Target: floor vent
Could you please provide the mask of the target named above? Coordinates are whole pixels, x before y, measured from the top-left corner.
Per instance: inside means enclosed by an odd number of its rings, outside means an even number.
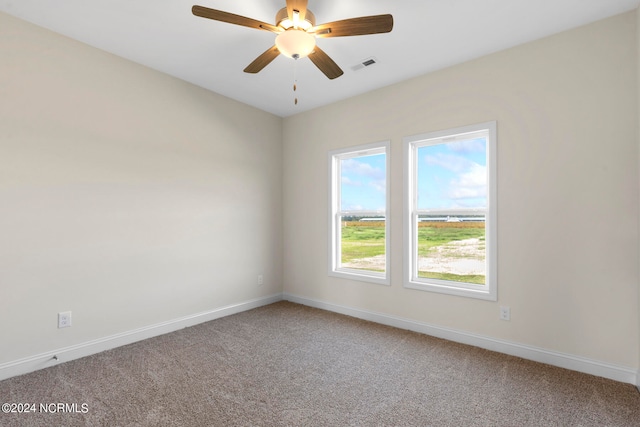
[[[351,67],[352,71],[357,71],[374,65],[378,63],[377,59],[374,57],[370,57]]]

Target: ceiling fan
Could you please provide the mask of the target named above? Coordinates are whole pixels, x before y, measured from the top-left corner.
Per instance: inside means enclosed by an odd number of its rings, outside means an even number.
[[[316,25],[314,15],[307,7],[308,0],[286,0],[286,7],[277,12],[274,25],[246,17],[197,5],[192,6],[192,13],[196,16],[267,31],[277,34],[274,45],[259,56],[243,70],[248,73],[258,73],[280,54],[296,59],[307,57],[330,79],[334,79],[344,74],[339,66],[323,51],[316,44],[315,38],[339,37],[385,33],[392,31],[393,25],[393,17],[389,14],[353,18]]]

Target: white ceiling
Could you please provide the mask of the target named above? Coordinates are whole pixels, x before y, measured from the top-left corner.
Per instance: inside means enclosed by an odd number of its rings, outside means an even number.
[[[281,55],[258,74],[248,74],[241,71],[256,57],[274,44],[273,33],[192,16],[191,7],[196,4],[245,16],[273,24],[276,12],[286,4],[283,0],[0,0],[0,10],[85,43],[277,115],[285,117],[539,38],[634,9],[640,4],[640,0],[363,0],[309,0],[308,7],[315,14],[317,24],[355,17],[391,13],[395,19],[392,33],[362,36],[318,39],[317,43],[344,71],[344,76],[329,81],[307,58],[296,61],[299,105],[294,105],[293,80],[295,61]],[[354,72],[351,67],[370,57],[376,57],[378,64]]]

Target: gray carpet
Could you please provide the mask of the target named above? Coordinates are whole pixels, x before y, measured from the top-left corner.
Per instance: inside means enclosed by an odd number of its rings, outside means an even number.
[[[274,304],[0,382],[0,402],[77,403],[77,412],[0,414],[0,425],[7,426],[640,426],[640,392],[631,385],[557,368],[287,302]]]

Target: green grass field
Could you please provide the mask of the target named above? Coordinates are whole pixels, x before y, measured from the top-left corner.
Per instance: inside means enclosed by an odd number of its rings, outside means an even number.
[[[382,221],[371,221],[367,222],[353,221],[343,222],[342,229],[342,263],[347,263],[355,259],[368,258],[385,254],[385,223]]]
[[[443,245],[450,242],[474,238],[478,238],[484,241],[485,235],[484,223],[461,222],[457,223],[433,222],[420,222],[418,230],[418,256],[427,256],[433,247]]]
[[[360,259],[371,258],[385,253],[385,221],[344,221],[342,225],[342,263],[346,264]],[[478,238],[483,244],[485,237],[485,228],[483,222],[420,222],[418,228],[418,257],[427,257],[434,254],[435,248],[456,241],[474,238]],[[450,273],[444,273],[424,271],[418,271],[419,277],[458,281],[479,284],[485,284],[485,275],[458,275]],[[463,253],[456,254],[455,251],[448,251],[447,257],[469,258],[471,255]],[[368,267],[367,270],[380,271],[384,270]]]

